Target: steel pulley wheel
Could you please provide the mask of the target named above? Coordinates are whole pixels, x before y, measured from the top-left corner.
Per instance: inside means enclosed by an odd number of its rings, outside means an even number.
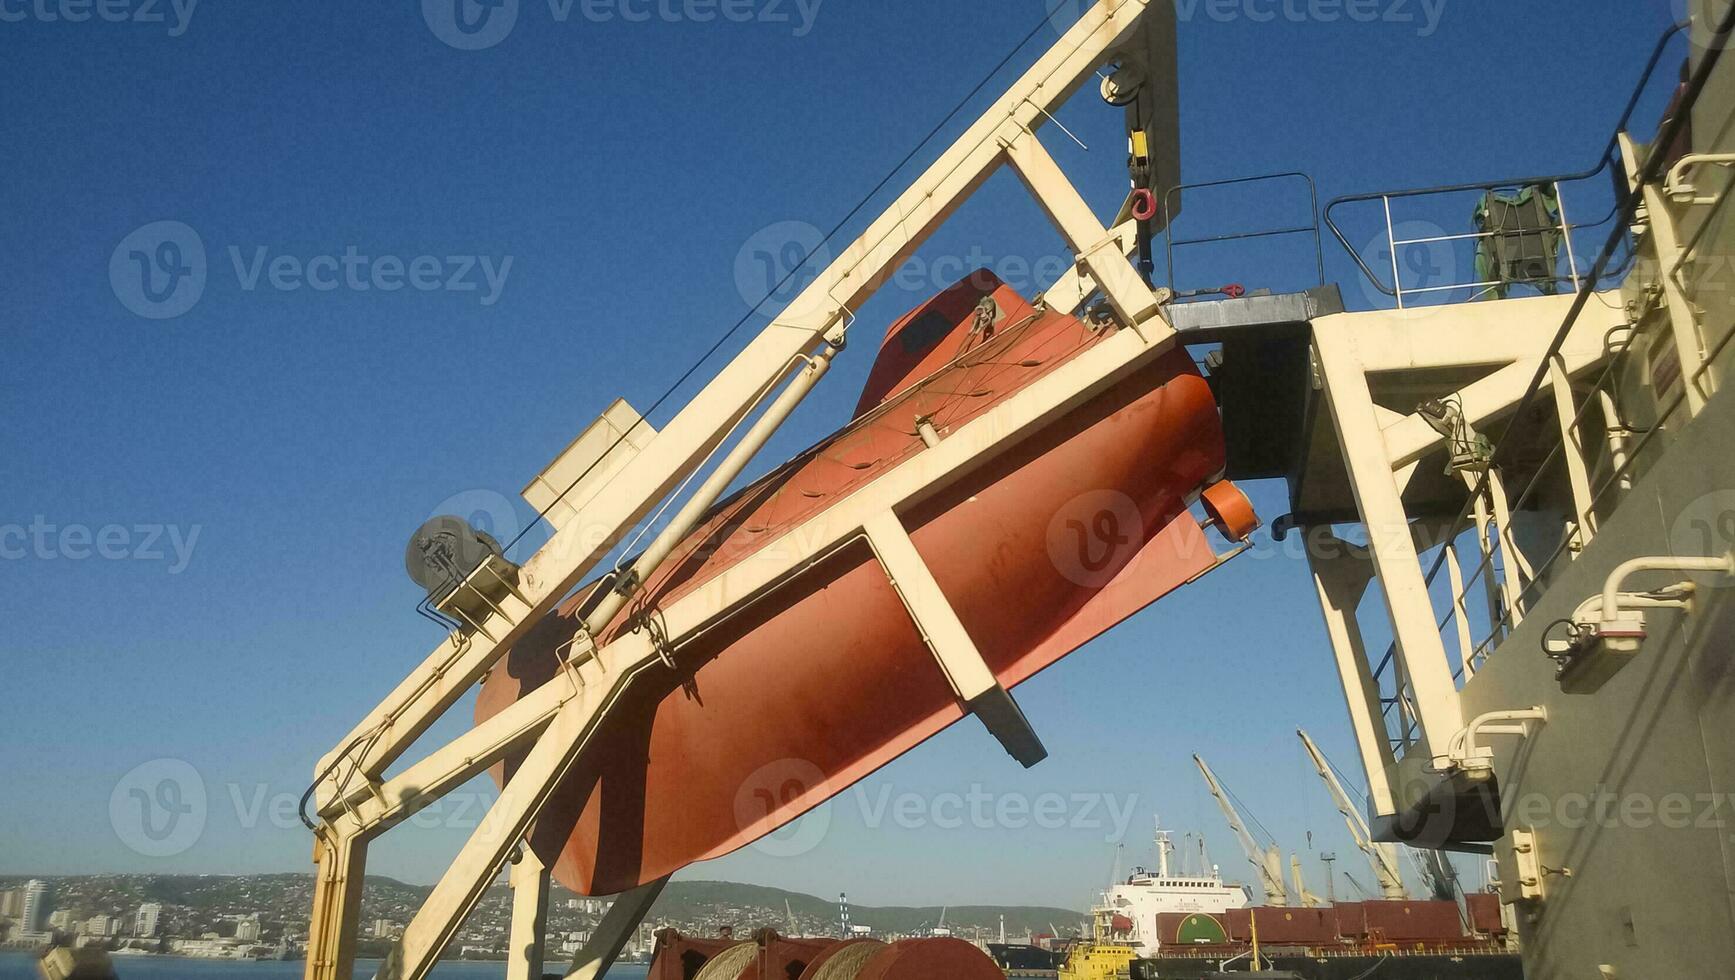
[[[798,980],[857,980],[859,973],[871,959],[887,948],[883,942],[863,939],[843,941],[829,948],[811,961]]]
[[[757,942],[744,942],[727,949],[708,960],[695,976],[693,980],[740,980],[744,977],[756,973],[754,969],[759,949]]]
[[[870,959],[854,980],[1004,980],[1005,976],[990,957],[969,943],[956,938],[902,940],[886,948]]]

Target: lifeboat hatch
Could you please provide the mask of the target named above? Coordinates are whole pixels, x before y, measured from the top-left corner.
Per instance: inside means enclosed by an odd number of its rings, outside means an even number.
[[[854,412],[857,418],[937,372],[974,347],[993,339],[999,331],[1037,316],[1033,306],[989,269],[978,269],[906,315],[888,329]]]

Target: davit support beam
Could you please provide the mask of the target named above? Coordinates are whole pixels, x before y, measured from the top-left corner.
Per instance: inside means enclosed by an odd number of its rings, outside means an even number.
[[[530,748],[483,826],[473,834],[406,931],[401,949],[380,975],[399,980],[424,979],[470,910],[522,842],[546,800],[635,672],[661,659],[657,645],[633,634],[573,660],[565,682],[500,722],[462,737],[409,770],[420,782],[385,778],[385,771],[510,648],[591,573],[602,556],[693,474],[772,393],[785,373],[829,344],[840,348],[853,315],[919,245],[1002,165],[1010,161],[1081,262],[1051,296],[1083,298],[1100,290],[1129,327],[971,423],[861,494],[864,513],[827,514],[806,547],[781,562],[758,563],[666,609],[670,640],[675,642],[877,522],[878,544],[898,547],[885,522],[899,504],[992,455],[1035,425],[1065,412],[1165,351],[1174,334],[1156,313],[1161,301],[1127,260],[1128,234],[1102,226],[1036,139],[1042,124],[1135,34],[1153,0],[1100,0],[757,337],[688,403],[588,504],[524,564],[513,589],[475,629],[451,635],[318,766],[318,876],[306,971],[307,980],[350,980],[368,841],[515,750]],[[984,687],[932,594],[909,604],[959,691],[1023,762],[1041,757],[1040,745],[998,686]],[[534,932],[539,898],[525,897],[524,927]],[[905,557],[892,560],[907,582],[920,582]],[[536,875],[524,870],[520,877],[534,893]]]

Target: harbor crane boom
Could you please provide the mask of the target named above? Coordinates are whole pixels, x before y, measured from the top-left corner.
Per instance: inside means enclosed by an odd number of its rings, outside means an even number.
[[[1296,729],[1302,744],[1345,822],[1353,842],[1367,857],[1383,897],[1389,900],[1404,900],[1408,898],[1398,865],[1395,845],[1374,842],[1367,824],[1349,798],[1347,792],[1332,771],[1323,754],[1304,729]]]
[[[1457,873],[1446,854],[1439,850],[1410,848],[1409,853],[1413,865],[1428,887],[1433,899],[1443,901],[1455,901],[1459,889]]]
[[[1291,874],[1298,901],[1303,908],[1315,908],[1325,904],[1318,896],[1306,888],[1300,858],[1295,854],[1290,855]]]
[[[1250,863],[1258,873],[1268,904],[1278,907],[1288,906],[1289,902],[1288,890],[1284,883],[1281,853],[1275,845],[1269,848],[1261,846],[1247,828],[1211,769],[1201,756],[1195,754],[1193,758],[1211,793],[1218,804]]]

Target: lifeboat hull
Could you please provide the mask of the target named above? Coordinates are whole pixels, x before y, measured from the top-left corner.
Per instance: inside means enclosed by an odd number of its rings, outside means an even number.
[[[636,679],[538,819],[530,842],[561,883],[581,894],[615,894],[748,844],[794,819],[955,722],[966,713],[866,544],[845,547],[674,651],[675,669],[658,668]],[[1188,506],[1224,467],[1222,438],[1212,394],[1186,355],[1178,350],[1162,357],[900,516],[924,561],[1002,686],[1013,687],[1153,600],[1213,567],[1216,556]],[[1033,309],[1007,287],[979,275],[942,294],[892,328],[879,362],[900,357],[910,383],[883,385],[885,397],[847,428],[722,504],[645,587],[653,603],[671,601],[923,450],[914,419],[929,417],[941,431],[962,424],[1102,338],[1076,319]],[[476,715],[487,718],[556,675],[556,644],[572,635],[582,592],[513,650],[484,685]],[[943,330],[930,321],[912,347],[910,328],[937,310],[949,321]],[[985,297],[997,302],[986,317],[975,314]],[[494,777],[510,777],[511,759]]]

